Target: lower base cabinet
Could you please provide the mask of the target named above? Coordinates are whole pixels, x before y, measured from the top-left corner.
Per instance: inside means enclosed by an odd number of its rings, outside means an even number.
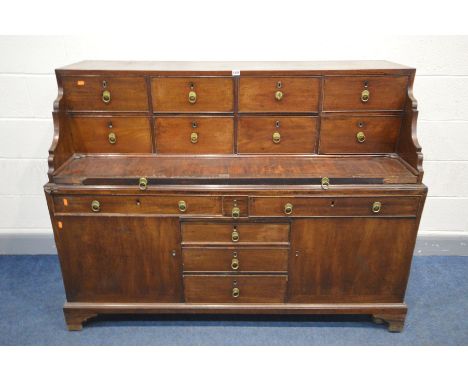
[[[207,313],[372,314],[377,322],[388,322],[392,331],[402,330],[407,307],[403,302],[419,220],[415,210],[414,216],[310,217],[297,216],[241,218],[170,215],[123,215],[115,213],[77,213],[73,210],[75,203],[82,204],[79,198],[67,202],[66,208],[71,208],[71,214],[60,208],[53,217],[54,227],[67,297],[64,309],[69,329],[80,329],[85,320],[100,313]]]

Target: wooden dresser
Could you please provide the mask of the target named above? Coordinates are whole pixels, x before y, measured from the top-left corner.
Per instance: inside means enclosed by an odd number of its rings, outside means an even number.
[[[53,113],[55,132],[49,158],[49,182],[44,186],[66,290],[65,317],[69,330],[79,330],[87,319],[100,314],[135,313],[334,314],[368,314],[376,323],[387,323],[390,331],[402,331],[407,310],[404,299],[416,237],[427,190],[422,183],[422,153],[416,137],[417,104],[412,94],[415,69],[383,61],[335,62],[110,62],[85,61],[56,70],[59,91]]]

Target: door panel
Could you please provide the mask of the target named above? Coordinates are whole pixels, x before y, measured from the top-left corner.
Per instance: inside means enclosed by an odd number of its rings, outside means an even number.
[[[91,302],[178,302],[182,300],[181,272],[181,256],[179,248],[179,223],[177,218],[120,217],[88,216],[67,216],[59,218],[62,228],[57,230],[57,241],[68,301]],[[171,253],[176,250],[176,257]]]
[[[291,230],[291,253],[289,267],[289,302],[313,303],[318,302],[402,302],[414,248],[418,220],[414,218],[318,218],[294,220]]]

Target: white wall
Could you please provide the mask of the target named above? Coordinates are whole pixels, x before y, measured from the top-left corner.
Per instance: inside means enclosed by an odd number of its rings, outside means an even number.
[[[180,46],[157,38],[136,40],[120,38],[118,42],[88,37],[0,37],[0,233],[50,233],[51,229],[42,186],[47,180],[47,156],[53,130],[51,117],[52,105],[57,93],[54,68],[85,59],[164,60],[176,59],[195,60],[254,60],[258,59],[279,60],[385,59],[416,67],[415,95],[419,102],[420,113],[418,133],[424,154],[425,182],[429,187],[429,194],[421,225],[422,233],[439,233],[468,234],[468,37],[377,37],[367,40],[337,38],[325,41],[310,39],[310,49],[285,41],[252,41],[251,49],[210,48],[210,41],[194,42]],[[254,46],[264,46],[260,52]]]

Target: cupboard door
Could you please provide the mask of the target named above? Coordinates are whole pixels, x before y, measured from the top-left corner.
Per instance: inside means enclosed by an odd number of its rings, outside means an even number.
[[[67,301],[74,302],[177,302],[182,301],[181,256],[179,248],[179,222],[177,218],[121,217],[97,216],[62,216],[55,222],[62,228],[56,230],[58,248],[67,294]]]
[[[311,303],[366,302],[402,302],[408,277],[417,230],[417,220],[413,218],[318,218],[294,220],[291,230],[291,247],[289,267],[289,302]]]

